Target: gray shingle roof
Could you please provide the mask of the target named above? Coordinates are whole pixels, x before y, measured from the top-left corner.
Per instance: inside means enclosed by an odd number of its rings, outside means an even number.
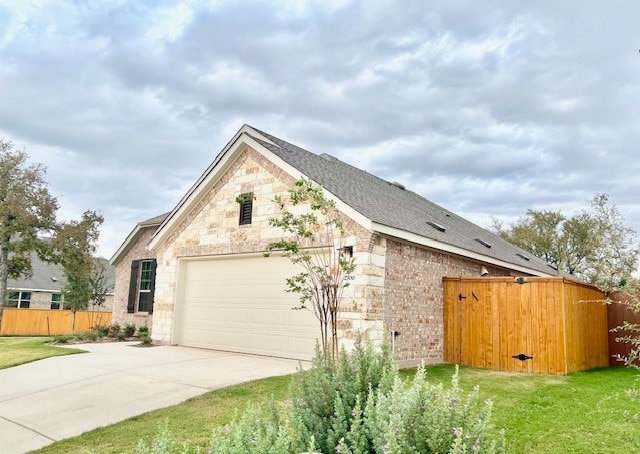
[[[42,261],[35,252],[30,255],[32,268],[32,277],[27,277],[21,276],[15,279],[9,278],[6,286],[10,289],[16,289],[49,291],[60,292],[66,283],[64,272],[62,265]],[[115,268],[109,264],[108,260],[101,258],[94,259],[103,264],[105,271],[106,286],[109,292],[113,292],[115,281]]]
[[[160,224],[165,220],[170,213],[171,212],[166,212],[166,213],[156,216],[153,217],[149,219],[139,222],[138,225],[142,227],[147,226],[159,225]]]
[[[276,145],[252,136],[257,141],[280,158],[323,187],[359,213],[376,223],[408,232],[449,245],[519,266],[535,270],[550,275],[558,275],[558,272],[541,259],[509,243],[498,236],[411,191],[396,186],[389,182],[325,154],[317,155],[257,129],[253,128]]]

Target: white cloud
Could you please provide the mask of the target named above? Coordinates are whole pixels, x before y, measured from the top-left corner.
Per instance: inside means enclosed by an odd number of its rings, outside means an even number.
[[[474,2],[370,1],[157,1],[0,2],[0,91],[0,135],[11,139],[48,167],[52,190],[61,195],[62,215],[74,216],[89,208],[100,208],[106,216],[100,251],[108,257],[136,222],[170,209],[242,123],[249,123],[318,153],[327,152],[390,180],[397,180],[425,196],[477,221],[492,213],[512,219],[530,207],[570,208],[584,205],[585,198],[597,191],[610,193],[636,229],[640,230],[640,210],[636,201],[640,132],[637,127],[640,63],[634,39],[639,5],[582,1],[580,8],[561,2]]]

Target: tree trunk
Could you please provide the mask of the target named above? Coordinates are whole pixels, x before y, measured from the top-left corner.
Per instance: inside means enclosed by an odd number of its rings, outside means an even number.
[[[6,299],[7,284],[9,271],[8,260],[8,249],[7,244],[0,244],[0,320],[2,319],[2,315],[4,306]]]

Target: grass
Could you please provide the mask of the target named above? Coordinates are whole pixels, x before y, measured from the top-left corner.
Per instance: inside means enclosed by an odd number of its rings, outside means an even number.
[[[463,367],[460,372],[461,384],[466,391],[478,384],[482,396],[494,402],[493,421],[496,427],[505,429],[509,453],[605,453],[640,452],[640,402],[627,394],[627,389],[639,387],[637,371],[623,368],[596,370],[572,374],[566,377],[537,374],[533,375],[497,372]],[[234,409],[244,409],[247,404],[262,405],[272,397],[277,400],[284,400],[291,377],[274,377],[214,391],[175,406],[147,413],[110,426],[94,430],[77,437],[59,442],[42,449],[37,453],[86,453],[90,452],[111,453],[134,452],[140,438],[150,445],[160,426],[167,420],[176,439],[205,447],[212,431],[220,428],[233,417]],[[448,383],[453,372],[453,366],[444,365],[428,367],[428,377],[431,381]],[[401,372],[408,379],[413,375],[413,370]]]
[[[49,337],[4,337],[0,339],[0,369],[3,369],[43,359],[54,356],[59,356],[85,352],[83,350],[57,347],[46,344],[54,340]]]

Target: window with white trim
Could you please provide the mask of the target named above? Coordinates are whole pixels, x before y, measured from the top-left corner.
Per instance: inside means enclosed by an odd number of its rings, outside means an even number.
[[[25,308],[29,308],[31,299],[31,292],[23,291],[9,291],[7,300],[6,307]]]
[[[60,309],[62,308],[61,301],[61,293],[52,293],[51,296],[51,302],[50,309]]]

